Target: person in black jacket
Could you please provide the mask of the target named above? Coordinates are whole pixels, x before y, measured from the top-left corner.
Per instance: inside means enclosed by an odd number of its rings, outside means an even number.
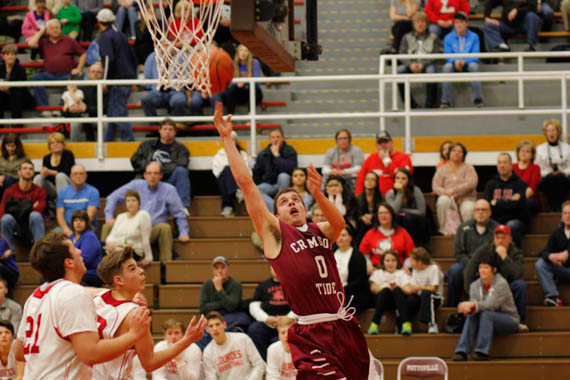
[[[569,257],[570,237],[570,201],[565,201],[562,205],[562,222],[560,227],[553,231],[549,237],[546,247],[541,253],[542,258],[535,263],[536,272],[543,290],[544,296],[544,305],[559,307],[563,306],[558,290],[554,281],[570,282],[570,262]]]
[[[485,23],[483,27],[483,31],[488,47],[490,51],[509,51],[510,49],[506,43],[502,36],[509,36],[518,33],[526,33],[529,46],[526,51],[536,51],[535,45],[538,39],[537,35],[540,30],[541,22],[540,18],[537,14],[537,0],[491,0],[485,2],[484,14],[485,18]],[[502,6],[502,11],[500,20],[491,18],[491,11],[498,6]]]
[[[291,182],[291,173],[297,166],[297,153],[294,148],[286,144],[283,132],[280,127],[271,130],[269,137],[270,144],[258,155],[253,171],[253,179],[259,190],[270,212],[274,212],[274,202],[273,198],[277,192],[289,186]]]
[[[12,118],[22,118],[23,105],[32,106],[36,103],[26,87],[8,87],[0,86],[0,118],[4,118],[4,112],[10,111]],[[0,59],[0,81],[27,81],[26,71],[20,64],[17,58],[18,48],[14,45],[7,45],[2,48],[3,59]]]
[[[526,208],[526,184],[512,171],[512,159],[509,153],[500,153],[497,162],[497,167],[498,175],[491,179],[485,186],[483,198],[490,202],[492,210],[493,219],[500,223],[508,226],[512,231],[513,240],[517,247],[521,248],[522,236],[526,230],[528,222],[528,214]]]

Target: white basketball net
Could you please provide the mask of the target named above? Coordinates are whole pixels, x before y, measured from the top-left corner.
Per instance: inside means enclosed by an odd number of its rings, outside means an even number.
[[[174,0],[160,0],[159,6],[154,7],[153,0],[137,0],[142,16],[151,35],[155,49],[160,85],[166,88],[172,88],[179,91],[185,88],[208,93],[211,97],[209,71],[210,45],[220,20],[222,12],[223,0],[180,0],[176,6],[179,10],[179,22],[175,18],[175,9],[173,5]],[[195,17],[199,20],[194,24]]]

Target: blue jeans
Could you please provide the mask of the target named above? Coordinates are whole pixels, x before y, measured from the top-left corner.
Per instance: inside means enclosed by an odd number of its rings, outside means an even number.
[[[513,298],[522,323],[526,320],[526,308],[528,296],[528,288],[527,284],[524,280],[520,279],[509,282],[509,286],[512,294],[513,294]]]
[[[452,82],[444,82],[442,85],[442,103],[451,104],[452,96]],[[473,102],[477,99],[482,100],[482,88],[480,82],[472,82],[472,92]],[[471,62],[464,65],[462,71],[465,72],[479,72],[479,67],[478,62]],[[448,62],[444,64],[442,71],[444,73],[450,73],[457,72],[454,63]]]
[[[494,311],[486,310],[471,316],[467,317],[462,331],[459,343],[454,352],[462,352],[468,354],[472,351],[473,342],[477,339],[477,343],[475,347],[475,352],[481,353],[489,355],[491,349],[492,339],[494,334],[511,334],[516,332],[519,324],[511,317],[503,313]]]
[[[522,244],[522,236],[526,231],[526,225],[522,220],[518,219],[512,219],[503,224],[507,226],[511,229],[513,241],[518,248],[521,248]]]
[[[108,92],[108,99],[107,116],[110,117],[115,116],[120,117],[124,117],[128,116],[127,101],[131,91],[131,86],[110,86]],[[122,122],[120,123],[108,123],[104,138],[104,142],[114,141],[117,126],[120,130],[121,141],[134,141],[134,138],[130,122]]]
[[[559,266],[546,261],[541,258],[536,262],[535,267],[538,278],[544,293],[544,297],[558,297],[559,293],[554,281],[554,279],[565,282],[570,282],[570,268],[563,266]]]
[[[426,83],[426,107],[432,107],[435,105],[437,93],[437,83]],[[437,73],[437,68],[435,64],[427,64],[429,65],[424,65],[423,72],[428,74]],[[400,74],[411,73],[410,68],[406,65],[399,65],[397,69],[397,73]],[[403,103],[405,100],[405,87],[403,83],[399,83],[398,88],[401,99]],[[414,91],[411,91],[411,105],[413,109],[417,106],[414,99],[412,95]]]
[[[463,272],[465,268],[464,264],[456,262],[457,263],[452,264],[447,273],[448,290],[447,301],[447,307],[456,307],[461,299],[463,294],[464,288],[464,281]]]
[[[233,201],[238,187],[229,166],[225,166],[217,180],[218,187],[222,200],[222,211],[224,207],[234,207],[234,203]]]
[[[0,220],[1,230],[2,234],[6,239],[14,255],[15,251],[15,242],[14,233],[17,226],[17,222],[15,218],[10,214],[4,214]],[[43,217],[40,213],[36,211],[31,211],[29,218],[29,223],[28,227],[32,234],[35,242],[36,242],[45,235],[45,226]]]
[[[515,27],[506,24],[502,21],[499,21],[499,26],[489,23],[485,23],[483,27],[483,32],[489,49],[492,49],[505,42],[502,36],[506,36],[507,37],[516,33],[526,33],[528,43],[534,46],[537,42],[537,35],[540,29],[541,21],[538,15],[533,12],[527,12],[522,23]]]
[[[270,212],[273,213],[274,211],[274,197],[277,193],[279,191],[289,186],[291,182],[291,176],[286,173],[279,173],[276,184],[262,183],[257,186]]]
[[[541,6],[540,16],[542,19],[542,29],[546,31],[551,30],[552,28],[554,16],[554,11],[550,5],[542,1]]]
[[[32,75],[31,80],[34,81],[60,80],[66,80],[70,75],[70,73],[58,73],[40,72]],[[48,100],[48,96],[44,87],[38,86],[33,88],[36,104],[38,106],[45,106],[49,105]]]
[[[215,110],[215,103],[218,102],[223,103],[222,94],[216,94],[211,97],[207,99],[203,98],[200,92],[196,91],[193,91],[191,97],[190,106],[191,114],[195,116],[196,115],[203,115],[203,108],[206,101],[210,101],[209,102],[211,106],[212,112],[213,114]]]
[[[115,22],[119,31],[122,32],[126,16],[129,20],[130,36],[133,37],[136,35],[135,24],[138,19],[138,15],[137,8],[133,5],[128,8],[120,7],[117,9],[116,18]]]
[[[157,116],[156,108],[169,106],[171,109],[172,115],[177,116],[183,116],[186,104],[186,96],[184,91],[168,90],[170,91],[165,92],[157,90],[153,90],[144,94],[141,100],[142,107],[146,116]]]
[[[269,345],[279,340],[278,336],[278,332],[276,328],[272,328],[263,322],[255,321],[249,327],[247,333],[252,340],[264,361],[268,360],[267,359],[267,349]]]
[[[165,181],[171,184],[175,187],[177,192],[181,199],[182,203],[184,207],[190,207],[190,197],[191,187],[189,177],[189,169],[179,166],[170,174],[170,177]]]

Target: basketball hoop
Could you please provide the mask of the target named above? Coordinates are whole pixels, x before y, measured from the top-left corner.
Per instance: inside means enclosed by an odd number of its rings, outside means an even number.
[[[223,0],[180,0],[174,8],[174,0],[161,0],[155,9],[152,0],[137,0],[141,14],[151,35],[155,49],[160,86],[177,90],[188,89],[207,93],[211,96],[211,85],[209,72],[210,64],[210,46],[219,23],[222,13]]]

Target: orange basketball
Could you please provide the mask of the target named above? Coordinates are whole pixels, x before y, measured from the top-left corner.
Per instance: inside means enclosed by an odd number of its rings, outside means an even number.
[[[212,95],[220,93],[226,90],[226,89],[231,83],[234,77],[234,70],[233,61],[229,54],[224,50],[212,45],[210,48],[209,74],[210,74],[211,91]]]

